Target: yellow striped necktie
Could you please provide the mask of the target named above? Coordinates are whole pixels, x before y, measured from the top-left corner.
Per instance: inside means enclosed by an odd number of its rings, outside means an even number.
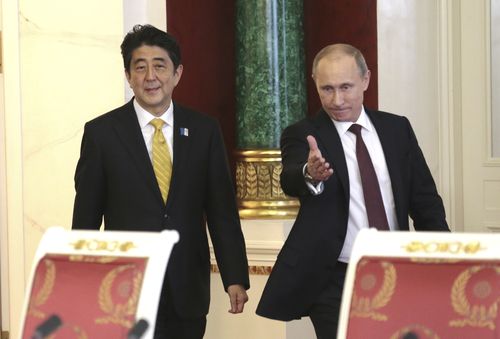
[[[152,161],[153,167],[161,193],[164,202],[166,203],[169,189],[172,170],[172,166],[170,152],[162,131],[162,126],[164,125],[164,121],[158,118],[154,118],[150,123],[155,129],[152,145]]]

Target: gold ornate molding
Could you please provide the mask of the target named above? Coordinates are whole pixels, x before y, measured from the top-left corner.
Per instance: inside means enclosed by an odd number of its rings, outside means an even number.
[[[269,149],[267,150],[241,150],[236,152],[236,183],[238,204],[240,217],[244,219],[272,219],[295,218],[300,205],[297,199],[286,196],[282,190],[280,184],[280,176],[282,168],[280,150]]]
[[[123,242],[117,241],[109,241],[94,239],[80,239],[75,242],[70,244],[75,250],[101,251],[114,252],[127,252],[132,249],[137,247],[134,243],[130,241]]]
[[[408,252],[411,253],[419,252],[430,253],[442,253],[457,254],[461,253],[468,254],[474,254],[481,250],[485,250],[485,247],[481,246],[481,243],[477,241],[467,243],[463,243],[459,241],[447,242],[432,241],[426,242],[417,241],[413,241],[402,247]]]
[[[248,266],[248,270],[250,275],[270,275],[270,274],[272,270],[272,266],[256,266],[252,265],[254,266]],[[214,273],[220,273],[218,266],[215,264],[211,264],[211,272]]]

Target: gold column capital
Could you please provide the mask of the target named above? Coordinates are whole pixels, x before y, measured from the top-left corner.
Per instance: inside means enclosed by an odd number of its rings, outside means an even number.
[[[248,149],[236,151],[236,183],[238,204],[240,217],[243,219],[292,219],[296,217],[300,205],[297,199],[285,195],[280,186],[280,176],[282,168],[280,150],[272,149],[267,149],[257,150]]]

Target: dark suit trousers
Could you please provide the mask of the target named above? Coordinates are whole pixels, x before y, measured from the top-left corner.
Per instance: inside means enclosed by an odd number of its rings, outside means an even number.
[[[163,289],[162,295],[160,299],[160,303],[158,309],[154,339],[202,339],[204,335],[206,327],[206,316],[195,318],[181,318],[175,310],[170,293],[170,288],[167,287]]]
[[[309,316],[313,324],[317,338],[320,339],[335,339],[337,331],[342,294],[346,272],[347,264],[340,262],[339,261],[332,270],[329,283],[316,302],[312,306],[309,311]]]

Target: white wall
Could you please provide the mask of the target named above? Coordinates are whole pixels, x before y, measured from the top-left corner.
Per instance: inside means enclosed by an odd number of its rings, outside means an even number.
[[[492,148],[492,157],[500,157],[500,0],[491,0],[491,46],[491,70],[492,72],[491,77],[492,109],[492,139],[493,143]]]
[[[7,181],[6,188],[2,187],[6,202],[5,211],[8,219],[2,219],[2,235],[7,234],[8,244],[7,257],[2,256],[2,311],[8,305],[3,324],[3,329],[9,329],[13,338],[17,337],[20,311],[27,277],[35,249],[44,230],[54,224],[70,227],[74,194],[73,175],[78,155],[84,122],[118,105],[123,103],[123,74],[119,48],[123,33],[122,0],[103,1],[89,0],[78,6],[74,2],[62,0],[39,1],[35,0],[3,0],[3,30],[6,34],[4,41],[5,73],[5,117],[2,127],[5,132],[5,148],[6,160],[4,164]]]
[[[407,116],[412,124],[434,177],[438,177],[438,163],[439,125],[440,108],[438,95],[439,75],[438,71],[439,53],[438,37],[439,27],[439,1],[431,0],[377,0],[378,37],[378,67],[379,109]]]

